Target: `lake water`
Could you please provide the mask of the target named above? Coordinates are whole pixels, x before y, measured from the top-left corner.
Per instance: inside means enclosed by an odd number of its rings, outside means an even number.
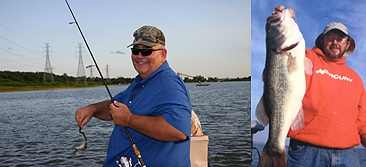
[[[112,122],[108,122],[93,118],[83,129],[88,139],[88,148],[84,151],[79,151],[74,155],[72,155],[73,148],[80,145],[83,140],[82,136],[78,131],[78,127],[74,119],[74,114],[77,109],[86,105],[108,99],[109,97],[104,87],[94,87],[90,88],[55,90],[16,92],[10,92],[0,93],[0,166],[101,166],[105,160],[109,138],[114,126]],[[186,84],[191,95],[192,105],[193,109],[199,117],[201,122],[204,134],[209,135],[209,164],[212,166],[250,166],[250,159],[251,155],[250,148],[250,82],[225,82],[221,83],[213,83],[209,86],[197,86],[193,83]],[[128,86],[123,85],[121,86],[110,86],[111,94],[115,95],[121,91],[125,90]]]

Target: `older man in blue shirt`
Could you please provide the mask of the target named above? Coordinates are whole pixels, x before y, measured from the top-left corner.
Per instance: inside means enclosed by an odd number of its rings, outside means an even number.
[[[102,120],[113,120],[115,124],[114,129],[109,142],[108,153],[104,166],[117,166],[116,161],[119,161],[122,156],[132,158],[133,164],[137,163],[137,158],[135,155],[129,139],[124,128],[127,126],[135,143],[139,149],[146,166],[169,166],[182,167],[190,166],[190,142],[191,124],[190,120],[192,107],[188,91],[184,83],[169,66],[166,60],[167,51],[165,48],[165,37],[161,30],[155,27],[149,26],[144,26],[135,31],[134,36],[134,42],[127,47],[133,46],[131,49],[132,53],[131,57],[135,70],[139,73],[136,77],[134,82],[124,91],[114,97],[115,105],[108,100],[98,103],[89,105],[76,111],[75,118],[81,128],[90,120],[93,116]]]

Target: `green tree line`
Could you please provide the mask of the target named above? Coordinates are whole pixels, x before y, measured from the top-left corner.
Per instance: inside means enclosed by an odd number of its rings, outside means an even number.
[[[16,72],[10,71],[0,71],[0,86],[13,86],[17,87],[26,86],[62,86],[75,87],[75,86],[79,87],[84,85],[85,86],[88,85],[90,86],[101,85],[103,84],[100,78],[80,78],[77,84],[77,81],[76,83],[77,79],[78,78],[71,76],[66,75],[68,74],[58,75],[53,74],[54,81],[53,84],[47,76],[46,81],[44,81],[44,72],[24,72],[14,71]],[[106,79],[107,84],[129,84],[133,82],[135,78],[129,78],[120,77],[116,78]],[[86,85],[85,84],[85,79],[86,79],[87,83]]]
[[[101,78],[95,77],[97,78],[80,78],[77,82],[77,77],[69,76],[65,73],[62,75],[57,75],[53,74],[54,83],[50,81],[49,77],[45,78],[48,80],[44,81],[44,72],[30,72],[8,71],[0,71],[0,91],[10,91],[31,90],[35,90],[49,88],[66,88],[93,86],[103,85]],[[252,77],[234,78],[224,78],[210,77],[206,78],[200,75],[198,75],[192,78],[184,78],[184,82],[214,82],[237,81],[250,81]],[[105,79],[108,85],[131,84],[135,78],[118,77],[118,78]],[[87,80],[85,84],[85,79]]]
[[[222,79],[215,77],[208,77],[207,80],[204,76],[198,75],[192,78],[193,79],[186,77],[185,79],[184,77],[184,82],[206,82],[204,81],[211,82],[219,82],[236,81],[251,81],[251,76],[247,77],[239,78],[240,77],[234,78],[220,78]]]

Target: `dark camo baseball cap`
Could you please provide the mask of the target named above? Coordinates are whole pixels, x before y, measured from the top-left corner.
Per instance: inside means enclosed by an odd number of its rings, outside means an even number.
[[[165,38],[163,32],[159,29],[153,26],[143,26],[136,30],[133,35],[135,39],[134,39],[133,43],[127,46],[128,47],[135,45],[144,45],[150,47],[156,46],[156,45],[160,44],[164,46],[165,46]]]
[[[347,27],[341,23],[331,22],[333,23],[329,23],[325,28],[322,34],[319,35],[316,40],[315,43],[318,48],[322,49],[322,41],[324,37],[324,35],[330,31],[335,29],[340,31],[349,37],[350,45],[344,54],[344,56],[349,56],[354,51],[355,47],[355,42],[353,38],[349,35],[349,32]]]

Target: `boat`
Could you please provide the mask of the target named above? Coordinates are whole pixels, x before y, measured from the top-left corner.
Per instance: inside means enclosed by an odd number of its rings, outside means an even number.
[[[196,84],[196,86],[209,86],[211,84],[208,83],[206,84]]]
[[[211,84],[206,82],[204,83],[198,82],[200,83],[196,84],[196,86],[209,86]]]

